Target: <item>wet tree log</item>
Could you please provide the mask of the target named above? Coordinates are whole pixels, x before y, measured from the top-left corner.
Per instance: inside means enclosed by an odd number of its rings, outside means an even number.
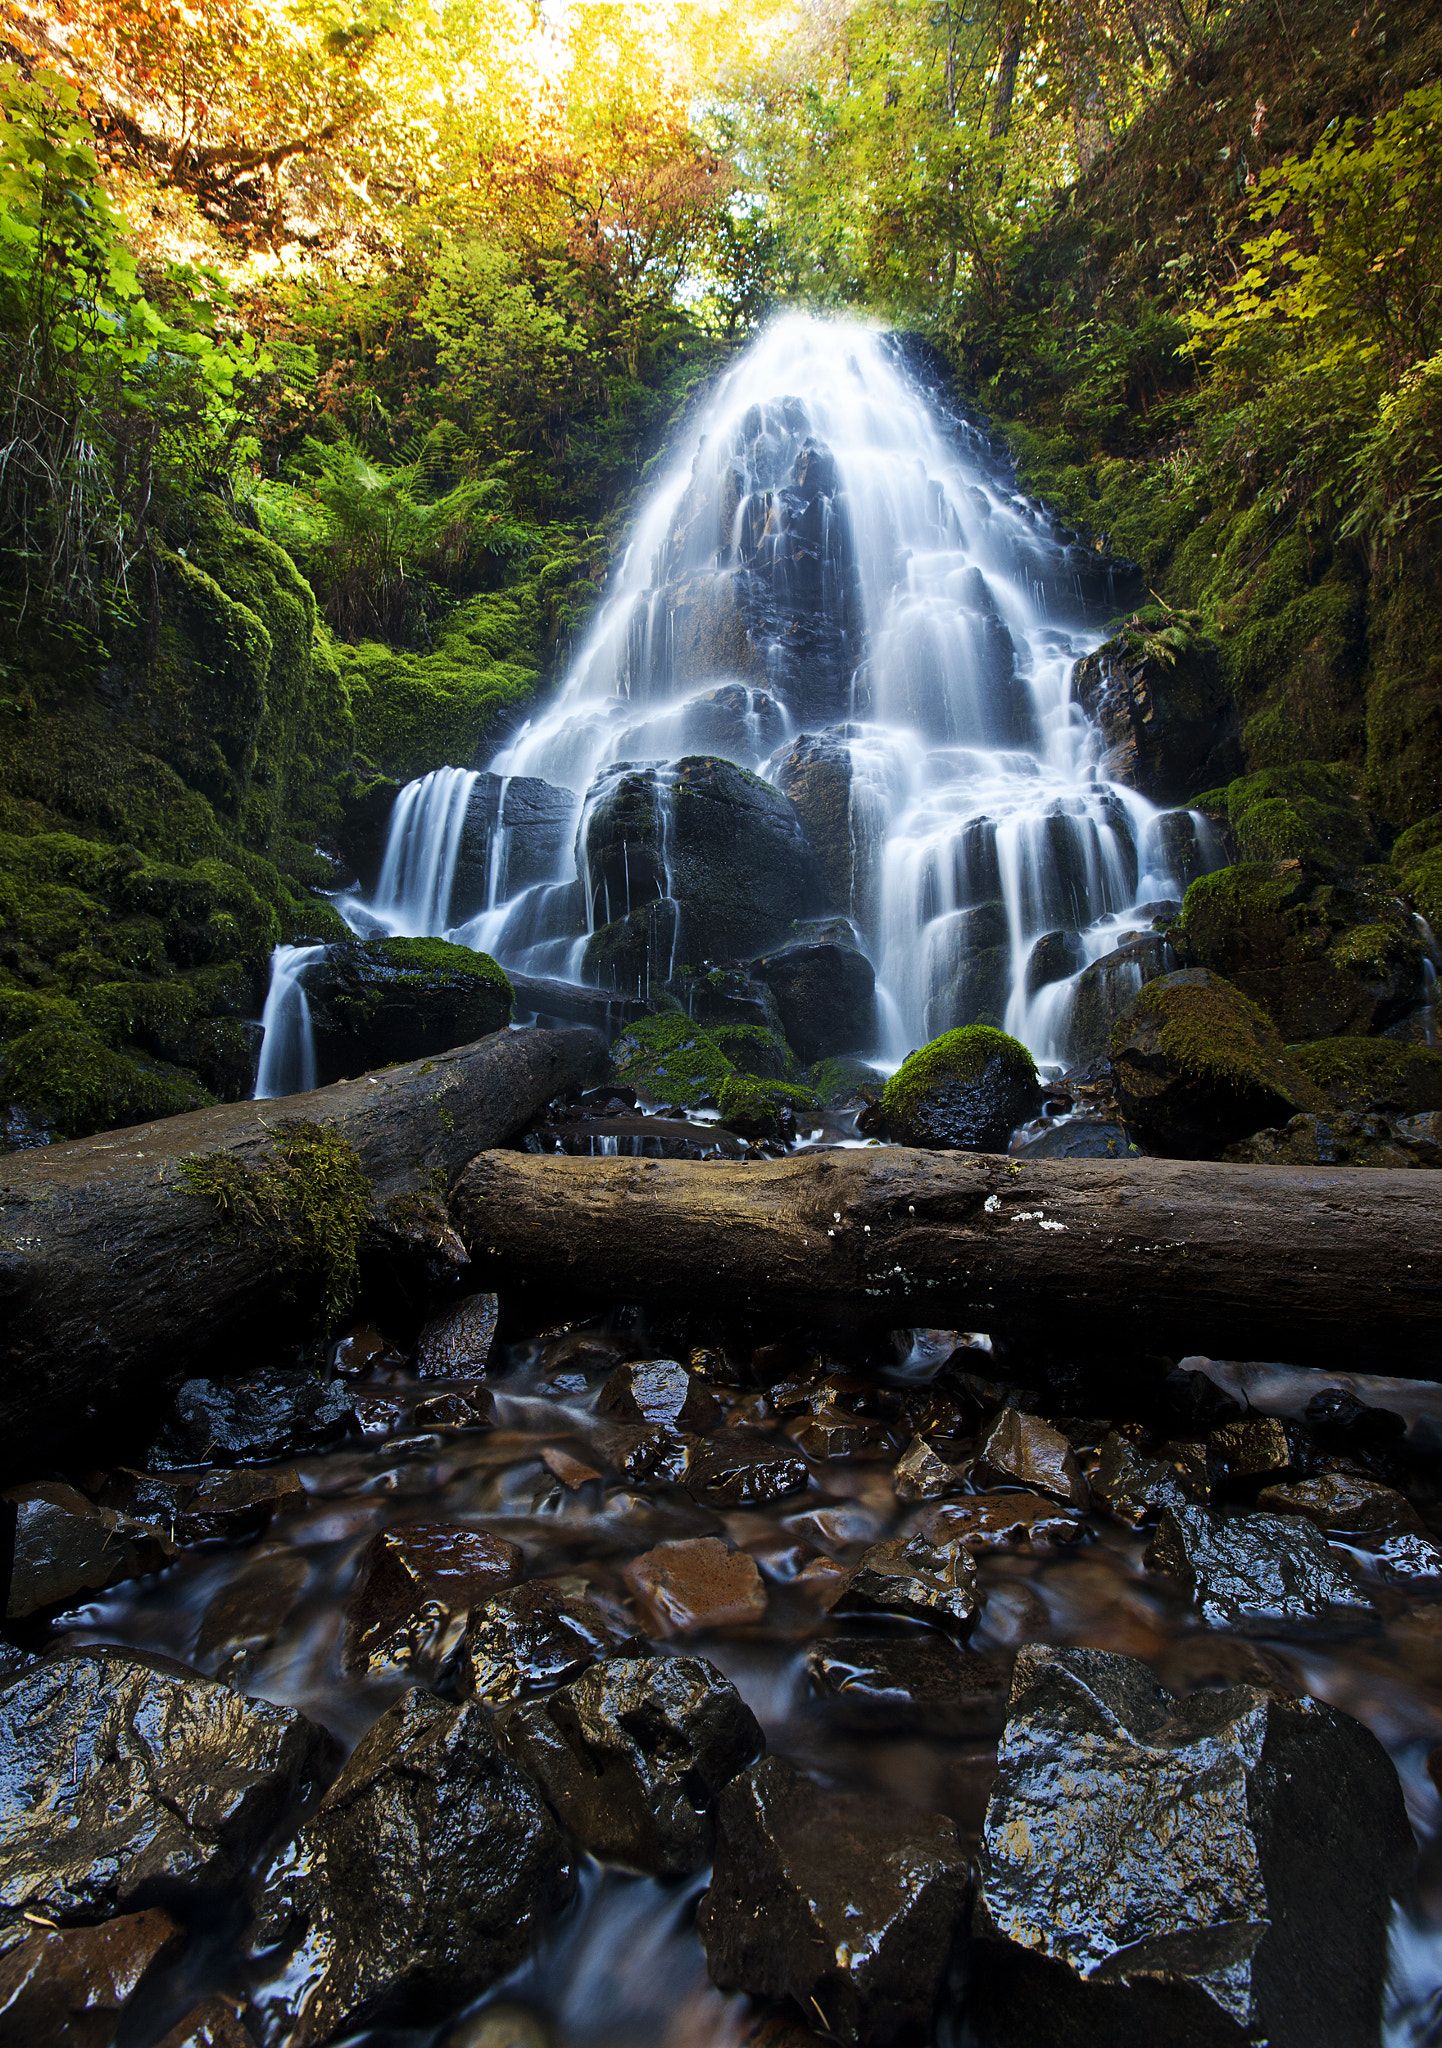
[[[355,1227],[393,1237],[446,1234],[443,1196],[467,1159],[519,1131],[557,1093],[601,1078],[604,1043],[588,1031],[503,1031],[454,1051],[281,1100],[228,1104],[0,1159],[0,1462],[12,1468],[54,1444],[75,1441],[82,1428],[155,1392],[179,1370],[210,1370],[261,1334],[282,1342],[300,1335],[327,1291],[329,1262],[355,1255]],[[303,1135],[294,1173],[307,1173],[305,1133],[321,1129],[353,1149],[313,1156],[328,1181],[284,1183],[275,1226],[248,1213],[247,1191],[257,1193],[264,1211],[278,1184],[267,1179],[296,1125]],[[227,1214],[187,1162],[224,1195],[227,1174],[240,1199]],[[300,1210],[313,1203],[320,1222],[313,1230]],[[352,1242],[324,1243],[327,1227]]]
[[[1160,1160],[1033,1161],[896,1148],[805,1153],[766,1163],[588,1159],[487,1153],[466,1167],[451,1201],[452,1216],[474,1254],[499,1278],[612,1299],[661,1299],[727,1310],[776,1309],[886,1323],[1035,1334],[1052,1346],[1267,1358],[1442,1377],[1442,1172],[1249,1166]]]

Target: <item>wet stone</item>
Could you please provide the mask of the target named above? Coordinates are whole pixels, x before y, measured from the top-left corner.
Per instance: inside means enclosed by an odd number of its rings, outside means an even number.
[[[1004,1721],[1011,1676],[1011,1657],[966,1651],[940,1633],[929,1631],[886,1636],[830,1637],[812,1646],[806,1659],[811,1690],[825,1699],[843,1725],[879,1731],[895,1728],[939,1737],[971,1737],[999,1733]]]
[[[554,1446],[546,1446],[541,1453],[542,1460],[548,1470],[568,1491],[577,1491],[586,1485],[601,1479],[602,1475],[596,1468],[562,1449]]]
[[[1165,1509],[1145,1556],[1148,1567],[1177,1581],[1210,1626],[1246,1627],[1336,1619],[1338,1610],[1370,1610],[1370,1598],[1312,1524],[1298,1516],[1251,1513],[1226,1519],[1197,1506]]]
[[[845,1588],[846,1604],[880,1608],[959,1629],[970,1628],[981,1605],[975,1563],[965,1545],[955,1540],[934,1544],[922,1536],[889,1539],[871,1546],[858,1561]]]
[[[472,1388],[465,1391],[453,1390],[429,1396],[415,1404],[411,1416],[412,1427],[423,1430],[454,1430],[490,1428],[495,1418],[494,1399],[486,1388]]]
[[[59,1922],[92,1919],[189,1893],[224,1891],[305,1784],[324,1749],[323,1735],[296,1710],[240,1697],[238,1693],[173,1665],[107,1648],[67,1652],[33,1665],[0,1690],[0,1750],[7,1762],[0,1780],[0,1928],[31,1912]]]
[[[1015,1547],[1044,1548],[1072,1545],[1085,1539],[1088,1532],[1083,1520],[1033,1492],[989,1492],[946,1501],[930,1508],[920,1520],[918,1533],[932,1543],[961,1542],[971,1551]]]
[[[183,1383],[176,1396],[172,1416],[157,1440],[148,1463],[160,1470],[218,1463],[260,1463],[326,1448],[340,1439],[354,1424],[352,1396],[344,1380],[290,1368],[269,1368],[235,1380],[194,1379]]]
[[[917,1502],[962,1492],[969,1467],[950,1463],[919,1435],[914,1437],[894,1468],[894,1483],[897,1497],[904,1502]]]
[[[346,1670],[374,1674],[390,1667],[439,1665],[455,1647],[471,1609],[517,1579],[523,1558],[519,1545],[461,1524],[417,1523],[383,1529],[365,1546],[348,1612],[343,1653]]]
[[[296,1551],[275,1549],[249,1558],[243,1568],[225,1581],[207,1605],[201,1617],[195,1644],[196,1659],[227,1679],[243,1684],[245,1673],[273,1646],[299,1601],[311,1573],[306,1559]]]
[[[521,1704],[506,1715],[504,1740],[534,1776],[569,1832],[591,1853],[658,1876],[678,1876],[701,1868],[711,1859],[714,1803],[722,1788],[765,1748],[759,1725],[729,1680],[707,1661],[690,1657],[640,1657],[597,1665],[543,1701]]]
[[[664,1638],[709,1629],[726,1629],[755,1622],[765,1614],[768,1601],[756,1562],[747,1552],[733,1549],[716,1536],[666,1541],[631,1562],[624,1571],[625,1583],[643,1608],[651,1634]]]
[[[216,1994],[192,2008],[157,2044],[157,2048],[254,2048],[254,2036],[245,2022],[243,2006],[236,1999]]]
[[[977,1907],[978,2033],[999,2048],[1137,2048],[1169,2041],[1192,2047],[1353,2048],[1378,2041],[1391,1894],[1403,1879],[1413,1851],[1399,1784],[1384,1750],[1362,1726],[1314,1701],[1242,1685],[1178,1700],[1137,1660],[1097,1650],[1027,1647],[1020,1652],[985,1830]]]
[[[1080,1509],[1088,1506],[1089,1492],[1069,1439],[1040,1418],[1010,1406],[1002,1410],[981,1443],[977,1462],[994,1480],[1014,1483]]]
[[[696,1435],[717,1426],[722,1412],[714,1395],[679,1362],[668,1358],[627,1362],[617,1367],[600,1389],[598,1409],[623,1420]]]
[[[849,2044],[888,2044],[926,2033],[954,1970],[971,1889],[967,1861],[953,1823],[938,1814],[908,1814],[887,1797],[824,1790],[782,1759],[769,1757],[734,1780],[719,1799],[716,1855],[711,1886],[702,1901],[697,1919],[712,1978],[720,1986],[791,2004],[822,2024],[826,2037]]]
[[[1214,1489],[1225,1488],[1242,1494],[1255,1492],[1259,1485],[1284,1474],[1308,1468],[1310,1447],[1301,1431],[1277,1417],[1255,1417],[1229,1423],[1210,1432],[1206,1441],[1207,1458]]]
[[[173,1959],[185,1941],[180,1927],[163,1908],[154,1908],[91,1926],[33,1929],[0,1959],[0,2040],[13,2045],[63,2043],[69,2048],[112,2048],[122,2016],[149,1975]]]
[[[844,1460],[887,1453],[891,1439],[886,1430],[876,1422],[834,1411],[824,1410],[815,1414],[800,1416],[787,1425],[786,1434],[798,1449],[817,1461]]]
[[[810,1481],[806,1460],[796,1449],[770,1438],[739,1431],[723,1431],[711,1439],[692,1462],[688,1483],[693,1494],[710,1504],[724,1506],[765,1505],[804,1490]]]
[[[1089,1479],[1094,1500],[1104,1513],[1125,1526],[1137,1528],[1156,1518],[1165,1507],[1186,1505],[1189,1497],[1176,1466],[1168,1460],[1148,1455],[1119,1433],[1111,1432],[1104,1440]]]
[[[305,2048],[393,2013],[410,2023],[443,2016],[516,1966],[572,1892],[573,1876],[565,1841],[534,1784],[500,1746],[487,1708],[473,1701],[455,1705],[415,1689],[402,1697],[368,1731],[320,1805],[257,1885],[253,1951],[280,1951],[290,1959],[260,2002],[266,2024],[292,2048]]]
[[[679,1435],[667,1428],[643,1424],[613,1423],[597,1429],[592,1446],[612,1470],[635,1486],[684,1484],[691,1467],[694,1440]]]
[[[306,1491],[293,1465],[262,1468],[215,1469],[197,1478],[189,1474],[154,1474],[122,1469],[111,1476],[105,1491],[106,1502],[138,1519],[155,1524],[168,1536],[185,1545],[211,1541],[240,1542],[261,1532],[274,1514],[302,1506]]]
[[[575,1678],[593,1662],[611,1656],[628,1655],[640,1646],[634,1631],[581,1589],[553,1580],[533,1580],[494,1597],[472,1612],[459,1652],[458,1674],[462,1692],[495,1704],[551,1689]]]
[[[1366,1537],[1424,1533],[1424,1523],[1414,1507],[1397,1490],[1364,1477],[1328,1471],[1310,1478],[1283,1481],[1266,1487],[1258,1497],[1259,1508],[1275,1514],[1301,1515],[1328,1533],[1342,1537]]]
[[[156,1530],[106,1507],[98,1507],[72,1487],[58,1482],[41,1482],[9,1490],[0,1497],[0,1569],[5,1571],[5,1619],[20,1620],[48,1609],[69,1605],[122,1580],[161,1569],[173,1556],[173,1548]]]
[[[499,1320],[499,1300],[494,1293],[477,1293],[425,1325],[417,1344],[414,1369],[419,1377],[463,1379],[480,1376],[487,1367]]]

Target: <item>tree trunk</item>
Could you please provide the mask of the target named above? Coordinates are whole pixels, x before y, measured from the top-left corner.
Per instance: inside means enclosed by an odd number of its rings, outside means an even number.
[[[1424,1171],[1266,1167],[1168,1161],[1033,1161],[899,1149],[810,1152],[767,1163],[576,1159],[491,1152],[463,1172],[450,1208],[471,1252],[504,1283],[534,1281],[596,1299],[667,1300],[732,1312],[760,1308],[836,1314],[854,1323],[952,1327],[1041,1337],[1050,1345],[1280,1359],[1433,1374],[1442,1355],[1442,1175]]]
[[[998,58],[998,66],[990,117],[989,132],[991,140],[1004,140],[1010,131],[1018,66],[1023,44],[1025,21],[1023,14],[1008,20],[1004,28]]]
[[[245,1344],[300,1336],[324,1295],[326,1275],[296,1247],[222,1214],[211,1197],[191,1190],[181,1163],[222,1159],[261,1172],[273,1161],[277,1127],[296,1121],[329,1129],[350,1143],[370,1183],[370,1214],[381,1230],[402,1228],[421,1206],[445,1190],[475,1152],[515,1134],[559,1091],[601,1078],[604,1043],[588,1031],[504,1031],[444,1054],[277,1101],[229,1104],[0,1159],[0,1414],[5,1426],[0,1462],[14,1467],[156,1391],[181,1367],[202,1373]]]

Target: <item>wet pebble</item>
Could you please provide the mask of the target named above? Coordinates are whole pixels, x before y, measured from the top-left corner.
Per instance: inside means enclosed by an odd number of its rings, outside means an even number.
[[[19,2048],[24,2044],[65,2043],[67,2048],[112,2048],[123,2015],[152,1972],[163,1967],[179,1953],[186,1937],[167,1911],[154,1908],[91,1926],[52,1928],[36,1926],[0,1959],[0,2040]]]
[[[58,1482],[41,1482],[11,1489],[0,1496],[0,1555],[7,1556],[4,1617],[13,1621],[71,1603],[125,1579],[161,1569],[173,1554],[173,1547],[156,1529],[106,1507],[97,1506],[74,1488]]]
[[[1045,1421],[1011,1406],[1003,1410],[981,1441],[977,1465],[995,1481],[1010,1482],[1077,1508],[1088,1506],[1089,1491],[1070,1440]]]
[[[495,1704],[549,1689],[575,1678],[596,1659],[629,1653],[639,1647],[635,1633],[618,1613],[603,1607],[581,1584],[534,1579],[486,1601],[471,1614],[458,1655],[458,1677],[463,1692]]]
[[[959,1629],[970,1627],[981,1605],[975,1563],[968,1549],[958,1540],[933,1544],[921,1535],[888,1539],[869,1548],[854,1567],[843,1594],[846,1604],[878,1608]]]
[[[519,1577],[523,1554],[520,1546],[504,1538],[461,1525],[425,1522],[390,1527],[377,1533],[365,1547],[349,1605],[342,1656],[347,1670],[375,1674],[389,1667],[438,1666],[454,1648],[471,1609]]]
[[[727,1629],[756,1622],[766,1613],[767,1597],[755,1560],[745,1551],[733,1548],[716,1537],[665,1541],[626,1566],[624,1580],[646,1615],[652,1634],[664,1638],[710,1629]]]

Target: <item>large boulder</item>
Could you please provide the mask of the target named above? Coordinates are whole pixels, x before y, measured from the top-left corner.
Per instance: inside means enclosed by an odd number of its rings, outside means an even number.
[[[253,1951],[278,1951],[273,1982],[260,2004],[272,2031],[293,2048],[308,2048],[393,2013],[410,2023],[447,2012],[480,1992],[519,1962],[572,1891],[573,1875],[565,1841],[532,1780],[500,1747],[488,1710],[474,1701],[454,1705],[418,1689],[404,1694],[365,1735],[318,1808],[257,1884]]]
[[[436,1054],[504,1028],[511,1015],[512,991],[505,974],[487,955],[434,938],[375,938],[334,944],[304,969],[303,982],[313,1028],[318,1084],[323,1085],[383,1066]]]
[[[1100,731],[1103,749],[1101,772],[1109,779],[1138,789],[1160,804],[1178,804],[1200,788],[1228,781],[1241,766],[1237,706],[1223,678],[1216,645],[1175,623],[1148,631],[1151,622],[1138,615],[1119,634],[1077,664],[1073,677],[1073,696]]]
[[[0,1578],[4,1592],[4,1619],[14,1621],[70,1603],[124,1579],[162,1568],[173,1554],[173,1547],[158,1531],[111,1508],[96,1505],[62,1482],[40,1481],[0,1494]]]
[[[780,1758],[768,1758],[732,1781],[718,1801],[716,1854],[711,1886],[701,1902],[698,1923],[712,1978],[719,1986],[791,2003],[811,2020],[822,2014],[827,2037],[848,2044],[886,2044],[927,2035],[955,1965],[971,1889],[967,1859],[953,1823],[939,1814],[909,1813],[890,1798],[825,1790]]]
[[[306,1782],[324,1752],[322,1733],[295,1709],[243,1698],[229,1688],[168,1663],[103,1646],[65,1652],[26,1667],[0,1690],[0,1947],[36,1917],[54,1924],[90,1921],[187,1896],[224,1894]]]
[[[770,990],[778,1010],[786,1039],[800,1059],[807,1063],[872,1047],[876,1037],[875,970],[860,948],[852,925],[840,918],[807,927],[796,937],[751,961],[750,973]]]
[[[997,1776],[986,1815],[977,1914],[980,2036],[1000,2048],[1145,2048],[1184,2040],[1190,2048],[1363,2048],[1379,2039],[1391,1900],[1406,1875],[1413,1848],[1399,1783],[1385,1752],[1364,1727],[1316,1702],[1241,1684],[1177,1699],[1137,1660],[1091,1649],[1028,1647],[1019,1652]]]
[[[1149,1566],[1177,1581],[1211,1627],[1269,1631],[1280,1625],[1339,1624],[1371,1612],[1372,1601],[1314,1524],[1298,1515],[1254,1513],[1223,1517],[1198,1504],[1166,1505],[1146,1554]]]
[[[873,838],[866,828],[869,821],[854,815],[853,807],[864,794],[855,785],[851,752],[847,740],[848,728],[798,736],[776,770],[779,788],[794,806],[816,856],[828,910],[852,916],[865,901],[871,877]]]
[[[1004,1150],[1011,1132],[1040,1107],[1040,1092],[1034,1062],[1026,1047],[1006,1034],[986,1026],[971,1025],[948,1032],[909,1056],[886,1084],[881,1101],[881,1116],[888,1135],[901,1144],[976,1150]]]
[[[1316,1096],[1304,1073],[1292,1064],[1270,1019],[1235,986],[1204,969],[1186,969],[1149,981],[1112,1031],[1110,1053],[1112,1076],[1123,1112],[1160,1150],[1184,1157],[1212,1157],[1241,1136],[1316,1106]]]
[[[1071,996],[1065,1032],[1067,1057],[1073,1065],[1086,1065],[1105,1056],[1115,1023],[1147,982],[1177,968],[1176,957],[1163,933],[1150,933],[1133,937],[1085,968],[1079,975]]]
[[[489,771],[478,774],[471,791],[459,844],[449,909],[449,924],[458,926],[484,909],[489,901],[502,902],[531,886],[554,878],[573,830],[576,801],[574,794],[535,777],[498,775]]]

